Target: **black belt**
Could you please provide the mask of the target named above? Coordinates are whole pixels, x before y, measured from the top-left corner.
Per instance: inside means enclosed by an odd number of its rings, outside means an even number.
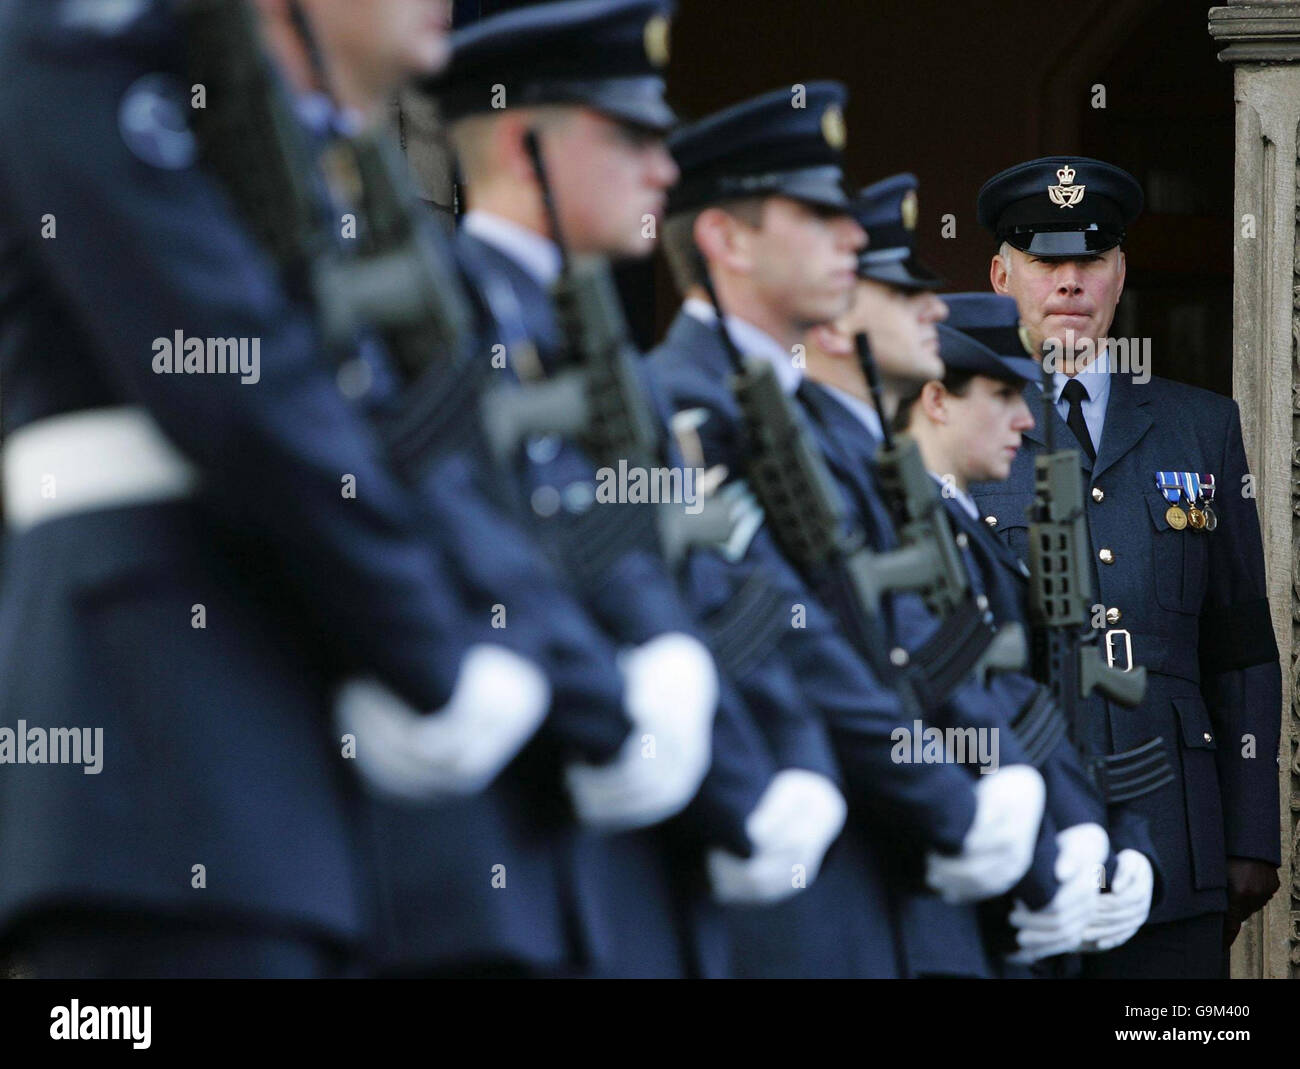
[[[1120,753],[1091,758],[1088,763],[1089,771],[1104,801],[1108,805],[1131,801],[1151,793],[1174,781],[1176,776],[1163,747],[1163,738],[1157,737],[1137,747]]]
[[[1012,720],[1011,727],[1014,736],[1025,752],[1028,759],[1033,766],[1040,769],[1068,732],[1065,719],[1048,689],[1040,687]]]
[[[720,608],[709,615],[705,621],[716,662],[729,675],[738,678],[768,656],[776,647],[788,626],[787,606],[778,592],[756,573]]]

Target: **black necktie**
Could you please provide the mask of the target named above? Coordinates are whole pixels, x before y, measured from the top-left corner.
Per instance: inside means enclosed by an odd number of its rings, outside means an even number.
[[[1082,403],[1089,395],[1084,385],[1072,377],[1065,385],[1061,396],[1067,401],[1069,406],[1066,422],[1091,462],[1096,460],[1096,452],[1083,414]]]

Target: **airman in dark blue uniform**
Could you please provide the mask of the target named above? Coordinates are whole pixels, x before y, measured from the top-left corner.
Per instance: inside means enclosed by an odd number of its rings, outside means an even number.
[[[989,179],[978,195],[979,218],[1001,244],[990,268],[994,290],[1015,297],[1032,349],[1053,363],[1052,431],[1055,442],[1078,444],[1085,485],[1093,585],[1104,622],[1103,642],[1114,664],[1146,665],[1148,680],[1144,701],[1133,710],[1095,695],[1083,703],[1076,731],[1086,756],[1120,754],[1160,737],[1178,780],[1127,805],[1146,818],[1164,876],[1164,894],[1146,926],[1119,950],[1085,959],[1085,976],[1220,976],[1224,949],[1242,921],[1276,891],[1280,673],[1266,595],[1259,526],[1235,402],[1149,373],[1140,348],[1106,339],[1124,283],[1122,240],[1142,208],[1142,189],[1130,174],[1106,162],[1062,155],[1019,164]],[[1025,432],[1026,441],[1006,481],[972,486],[972,497],[1002,540],[1023,560],[1027,552],[1025,508],[1032,498],[1034,458],[1045,444],[1044,426]]]

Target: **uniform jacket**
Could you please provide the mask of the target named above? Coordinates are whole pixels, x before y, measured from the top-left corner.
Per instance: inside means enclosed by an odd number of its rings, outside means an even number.
[[[1081,455],[1096,604],[1121,612],[1117,626],[1130,632],[1134,663],[1148,666],[1148,688],[1142,705],[1131,710],[1095,695],[1082,704],[1076,729],[1085,754],[1114,754],[1161,736],[1179,781],[1126,805],[1146,819],[1164,873],[1165,895],[1150,919],[1157,923],[1225,908],[1226,858],[1232,855],[1279,863],[1277,748],[1280,728],[1280,671],[1265,593],[1262,546],[1235,401],[1154,376],[1146,385],[1115,374],[1096,463]],[[972,486],[972,497],[995,522],[999,537],[1022,559],[1027,558],[1027,508],[1032,501],[1034,457],[1045,448],[1042,426],[1031,431],[1006,483]],[[1169,504],[1157,488],[1156,472],[1173,470],[1215,475],[1217,488],[1213,504],[1219,520],[1216,531],[1172,530],[1164,516]],[[1074,438],[1054,409],[1050,414],[1056,448],[1073,447]],[[1041,412],[1041,401],[1027,392],[1033,413]],[[1102,550],[1109,550],[1112,563],[1101,563]]]

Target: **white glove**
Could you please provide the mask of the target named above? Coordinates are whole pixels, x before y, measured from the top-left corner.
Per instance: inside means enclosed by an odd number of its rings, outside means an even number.
[[[926,855],[926,884],[948,903],[969,902],[997,896],[1013,887],[1029,868],[1045,802],[1045,786],[1038,772],[1029,765],[1010,765],[981,777],[975,787],[976,811],[974,820],[964,839],[961,852],[955,856],[945,856],[932,851]]]
[[[622,654],[619,662],[625,678],[624,703],[633,728],[619,753],[609,764],[594,766],[575,762],[564,769],[567,786],[580,821],[607,830],[624,830],[651,825],[670,818],[686,806],[697,791],[710,764],[713,720],[718,696],[718,680],[712,657],[701,643],[688,635],[670,632]]]
[[[535,664],[506,648],[487,643],[471,646],[462,659],[453,693],[445,707],[431,714],[421,714],[385,686],[371,678],[346,681],[336,696],[334,711],[337,729],[355,736],[357,769],[365,782],[377,792],[417,802],[445,795],[468,795],[484,789],[513,758],[544,721],[550,702],[550,687],[545,675]]]
[[[841,832],[847,815],[847,804],[836,786],[824,776],[807,770],[790,769],[777,772],[746,821],[746,831],[755,851],[746,859],[719,848],[708,851],[707,865],[714,899],[727,904],[772,904],[789,897],[814,881],[827,850]],[[801,867],[804,879],[796,886],[795,866]]]
[[[1154,888],[1154,875],[1149,859],[1141,852],[1131,849],[1119,851],[1115,875],[1110,892],[1099,896],[1098,907],[1093,919],[1085,929],[1082,950],[1089,952],[1109,950],[1125,942],[1134,935],[1148,917]]]
[[[1008,921],[1017,931],[1017,944],[1022,949],[1008,956],[1008,961],[1024,964],[1077,950],[1083,940],[1085,928],[1095,917],[1109,845],[1107,833],[1100,825],[1090,823],[1073,826],[1058,833],[1056,840],[1058,847],[1055,875],[1061,885],[1051,901],[1039,910],[1032,911],[1017,899]]]

